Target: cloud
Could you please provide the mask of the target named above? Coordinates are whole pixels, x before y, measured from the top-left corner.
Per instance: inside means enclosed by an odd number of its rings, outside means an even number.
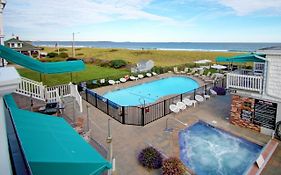
[[[255,12],[260,11],[266,10],[270,10],[271,13],[280,14],[281,14],[281,0],[217,0],[220,4],[228,7],[232,9],[236,12],[237,15],[242,16],[248,15]]]
[[[78,0],[80,1],[72,0],[66,0],[62,1],[54,0],[27,0],[23,2],[22,0],[16,0],[12,1],[9,1],[4,12],[5,23],[8,27],[17,28],[25,30],[37,28],[40,29],[45,29],[54,27],[58,28],[73,27],[77,26],[108,22],[118,20],[143,19],[152,21],[169,22],[174,21],[171,18],[146,12],[144,8],[151,3],[151,0]]]

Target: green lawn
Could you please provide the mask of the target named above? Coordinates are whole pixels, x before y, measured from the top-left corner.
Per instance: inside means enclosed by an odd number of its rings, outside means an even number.
[[[117,69],[101,67],[87,64],[85,70],[80,72],[77,72],[72,74],[73,80],[73,82],[78,82],[90,80],[106,78],[109,79],[116,79],[121,77],[130,73],[128,70],[122,69]],[[51,86],[68,83],[71,81],[71,75],[70,73],[66,73],[64,74],[44,75],[42,75],[42,80],[45,85]],[[32,71],[28,69],[23,68],[19,68],[18,71],[19,72],[21,76],[38,81],[40,81],[40,74],[37,72]]]

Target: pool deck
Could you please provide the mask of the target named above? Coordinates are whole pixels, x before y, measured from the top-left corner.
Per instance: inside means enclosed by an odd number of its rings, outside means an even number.
[[[105,94],[107,92],[124,88],[130,87],[135,85],[157,80],[164,78],[170,77],[173,76],[181,76],[191,78],[198,82],[199,86],[203,86],[204,84],[204,82],[200,79],[196,77],[192,76],[188,76],[185,74],[180,74],[168,73],[164,73],[166,74],[161,74],[156,76],[148,77],[147,77],[140,79],[132,81],[128,81],[124,83],[114,84],[115,85],[106,86],[94,89],[94,91],[101,95]]]
[[[199,120],[202,120],[210,123],[218,127],[256,143],[264,146],[272,137],[267,136],[251,130],[232,125],[228,121],[230,111],[231,95],[224,96],[220,96],[214,97],[194,108],[192,107],[185,110],[176,115],[172,114],[166,116],[143,127],[137,126],[123,125],[113,119],[93,106],[89,105],[89,115],[91,132],[93,137],[99,142],[106,147],[108,146],[106,142],[107,132],[107,125],[108,119],[111,119],[113,146],[113,156],[116,160],[116,169],[114,173],[116,175],[153,175],[160,174],[160,170],[148,170],[139,165],[137,161],[137,155],[140,150],[146,146],[151,145],[160,150],[164,154],[168,156],[175,156],[179,157],[177,136],[179,130],[187,127],[172,118],[174,118],[188,124],[188,126]],[[280,141],[275,141],[279,143],[279,144],[265,168],[261,173],[267,175],[281,175],[281,147]],[[168,128],[173,128],[173,133],[164,131],[167,119],[168,119]],[[87,102],[83,101],[84,112],[81,116],[86,117],[86,106]],[[216,124],[211,122],[216,120]],[[107,87],[112,89],[113,86]],[[124,84],[124,86],[130,82]]]

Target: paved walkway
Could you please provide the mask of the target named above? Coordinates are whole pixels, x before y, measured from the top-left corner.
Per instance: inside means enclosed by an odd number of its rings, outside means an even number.
[[[114,174],[119,175],[152,175],[161,173],[158,171],[149,171],[139,165],[137,161],[137,153],[143,148],[148,145],[153,145],[167,155],[178,156],[177,134],[177,130],[186,127],[172,119],[170,119],[168,123],[170,127],[174,128],[174,134],[164,132],[167,117],[173,118],[174,114],[171,114],[147,125],[143,127],[135,126],[123,125],[108,116],[104,113],[89,104],[89,116],[91,132],[92,136],[106,147],[108,147],[106,142],[107,132],[107,125],[108,119],[111,119],[113,142],[113,154],[116,159],[116,170]],[[227,120],[229,116],[231,99],[230,96],[218,96],[194,108],[190,108],[174,116],[181,121],[189,125],[200,119],[208,122],[217,121],[217,126],[222,128],[235,134],[241,136],[259,144],[265,145],[271,137],[243,128],[229,124]],[[281,174],[281,143],[280,143],[269,163],[266,167],[262,174],[270,174],[274,175]],[[86,103],[84,100],[84,111],[83,116],[86,116]]]

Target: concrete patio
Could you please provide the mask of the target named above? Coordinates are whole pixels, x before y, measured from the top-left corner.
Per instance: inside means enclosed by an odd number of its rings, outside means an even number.
[[[181,112],[175,116],[171,114],[149,124],[143,127],[135,126],[123,125],[113,119],[98,109],[88,104],[84,100],[83,105],[84,110],[83,117],[87,115],[86,105],[88,106],[91,134],[91,136],[105,147],[109,147],[106,142],[107,133],[107,127],[108,119],[111,119],[113,142],[113,156],[116,160],[116,169],[114,174],[119,175],[152,175],[160,174],[160,171],[156,171],[148,170],[139,165],[137,161],[137,155],[140,150],[146,146],[151,145],[155,147],[168,156],[178,156],[178,145],[177,136],[178,130],[187,127],[177,121],[172,119],[168,119],[168,127],[174,128],[173,133],[168,132],[164,132],[167,119],[176,117],[179,120],[189,125],[200,119],[210,123],[216,121],[216,126],[222,128],[235,134],[243,137],[258,144],[265,145],[271,137],[252,131],[248,129],[239,127],[229,124],[228,120],[230,109],[231,95],[226,96],[220,96],[214,97],[194,108],[190,108]],[[261,174],[267,174],[274,175],[281,174],[281,147],[280,143],[266,167]]]

